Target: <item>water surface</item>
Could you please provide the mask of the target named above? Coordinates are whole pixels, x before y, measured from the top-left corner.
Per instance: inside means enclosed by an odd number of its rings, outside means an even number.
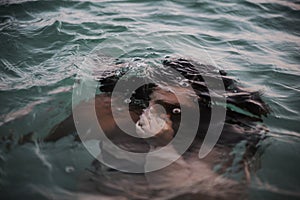
[[[13,141],[33,131],[35,141],[45,137],[54,125],[58,123],[71,113],[72,89],[78,71],[92,68],[84,64],[84,59],[99,49],[110,46],[118,50],[112,57],[116,56],[120,59],[140,59],[145,62],[157,63],[167,55],[175,56],[192,57],[203,63],[212,63],[240,81],[243,85],[255,90],[261,90],[265,101],[270,105],[272,112],[265,122],[270,131],[266,139],[261,142],[257,170],[252,172],[249,188],[250,199],[269,199],[300,198],[300,130],[299,126],[300,96],[300,5],[299,1],[252,0],[244,1],[187,1],[179,0],[163,1],[131,0],[109,1],[8,1],[0,2],[0,91],[1,95],[0,114],[0,135],[6,139],[1,143],[0,166],[0,183],[1,193],[10,193],[13,198],[21,197],[40,198],[47,192],[66,194],[75,192],[76,179],[93,160],[83,146],[66,138],[54,144],[34,143],[19,145],[9,141],[11,137]]]

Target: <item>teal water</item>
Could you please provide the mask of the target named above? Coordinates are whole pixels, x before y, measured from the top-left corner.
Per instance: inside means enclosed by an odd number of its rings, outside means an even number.
[[[112,55],[104,55],[123,59],[138,59],[154,63],[168,55],[175,55],[194,58],[205,63],[211,63],[225,70],[248,88],[262,91],[264,99],[272,109],[272,113],[265,120],[265,125],[270,129],[267,138],[263,140],[259,152],[259,158],[255,171],[251,172],[251,182],[249,186],[249,199],[300,199],[300,103],[300,1],[253,0],[243,1],[185,1],[181,0],[163,1],[131,0],[109,1],[12,1],[0,1],[0,103],[0,134],[2,138],[0,160],[0,193],[9,192],[14,198],[27,197],[39,199],[50,193],[68,194],[76,191],[76,178],[93,160],[84,147],[67,137],[54,144],[45,144],[37,142],[21,145],[15,142],[24,135],[33,132],[33,140],[37,141],[47,135],[51,128],[71,113],[72,89],[78,71],[92,68],[85,64],[84,59],[104,47],[113,47]]]

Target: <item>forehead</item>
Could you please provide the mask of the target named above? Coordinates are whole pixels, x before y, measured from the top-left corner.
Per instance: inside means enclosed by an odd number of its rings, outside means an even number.
[[[156,87],[153,91],[153,92],[150,96],[152,104],[153,103],[155,103],[159,102],[176,106],[193,108],[193,107],[197,106],[197,101],[195,101],[198,97],[192,88],[186,88],[171,86],[167,86],[169,87]]]

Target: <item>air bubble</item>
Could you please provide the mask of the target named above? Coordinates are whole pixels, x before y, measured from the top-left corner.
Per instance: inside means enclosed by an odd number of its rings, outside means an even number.
[[[128,98],[124,100],[124,103],[128,104],[131,103],[131,100]]]
[[[76,170],[75,169],[73,166],[72,166],[67,166],[66,165],[65,170],[66,173],[70,173]]]

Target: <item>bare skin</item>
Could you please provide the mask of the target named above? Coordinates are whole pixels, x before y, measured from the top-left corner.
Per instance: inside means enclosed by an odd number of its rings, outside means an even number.
[[[163,146],[171,141],[175,133],[172,127],[172,121],[170,118],[172,113],[167,113],[165,109],[166,106],[171,105],[180,112],[179,104],[178,100],[172,91],[172,90],[176,90],[177,94],[180,99],[182,105],[193,109],[196,105],[187,94],[189,90],[184,90],[180,88],[170,88],[167,90],[157,87],[151,96],[151,100],[147,109],[141,110],[143,109],[131,110],[130,113],[131,119],[126,118],[125,110],[128,109],[128,105],[123,103],[120,99],[112,99],[110,95],[104,94],[96,95],[95,100],[95,108],[98,121],[103,131],[110,140],[121,140],[119,139],[128,135],[121,130],[120,130],[116,123],[116,121],[120,124],[126,125],[131,120],[136,124],[137,136],[144,138],[150,138],[146,140],[154,145]],[[55,141],[71,133],[76,131],[72,115],[52,129],[52,133],[43,140],[47,141]],[[88,102],[83,102],[76,107],[76,111],[82,115],[82,119],[87,120],[80,123],[88,123],[91,116],[89,112],[86,112],[91,109],[92,101],[86,101]],[[120,110],[115,117],[114,115],[113,117],[111,105],[113,100],[116,107]],[[90,135],[87,139],[100,139],[95,135]]]

